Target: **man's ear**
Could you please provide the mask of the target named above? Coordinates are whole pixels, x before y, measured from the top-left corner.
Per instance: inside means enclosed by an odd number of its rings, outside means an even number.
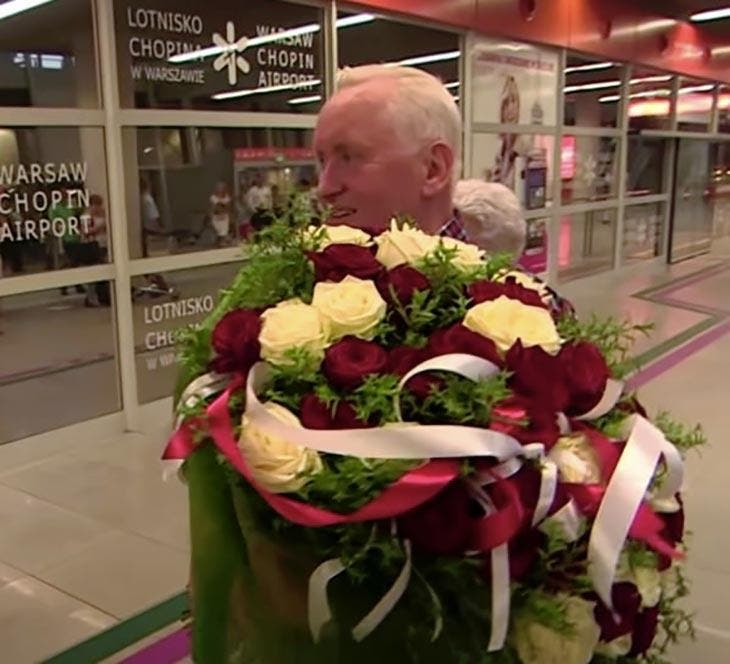
[[[426,176],[422,190],[423,195],[428,198],[438,195],[445,189],[450,187],[454,162],[454,157],[453,150],[446,144],[442,142],[436,142],[429,147],[425,156]]]

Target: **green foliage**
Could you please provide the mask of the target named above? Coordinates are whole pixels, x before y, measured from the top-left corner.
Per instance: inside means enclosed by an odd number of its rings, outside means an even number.
[[[294,411],[298,411],[303,396],[326,384],[326,379],[319,370],[319,362],[310,352],[302,348],[293,348],[288,350],[283,354],[289,363],[276,365],[270,365],[271,369],[270,378],[262,393],[262,400],[276,402]]]
[[[545,592],[540,589],[520,585],[513,594],[514,608],[515,613],[519,613],[522,619],[541,624],[550,629],[567,637],[573,636],[574,628],[567,616],[565,602],[559,597]]]
[[[636,363],[630,358],[629,354],[639,334],[647,335],[653,328],[653,324],[634,324],[626,320],[620,321],[612,317],[601,319],[594,314],[586,321],[582,321],[571,315],[562,317],[558,322],[557,327],[560,336],[567,341],[587,341],[596,345],[603,354],[614,377],[622,378],[636,368]]]
[[[350,400],[357,414],[358,419],[364,422],[374,423],[379,426],[391,422],[396,422],[397,418],[395,410],[395,398],[398,393],[399,378],[392,374],[368,375],[362,384],[355,389]]]
[[[660,411],[653,420],[656,426],[660,429],[668,440],[684,455],[691,450],[697,449],[707,444],[708,440],[700,424],[690,427],[675,420],[665,411]]]
[[[432,386],[431,391],[425,399],[421,400],[406,390],[401,398],[404,412],[409,420],[416,421],[426,424],[446,423],[477,426],[485,426],[490,422],[492,407],[510,396],[511,392],[506,385],[508,375],[502,372],[490,377],[474,381],[451,373],[443,372],[432,372],[438,378],[441,384]]]

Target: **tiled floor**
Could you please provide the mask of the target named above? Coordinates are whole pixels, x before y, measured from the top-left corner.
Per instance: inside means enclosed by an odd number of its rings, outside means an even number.
[[[17,664],[37,661],[182,590],[187,576],[187,528],[185,488],[176,481],[162,482],[158,459],[166,433],[161,425],[144,434],[127,434],[108,439],[69,440],[66,446],[20,443],[0,446],[0,622],[1,662]],[[688,422],[703,421],[713,445],[701,455],[689,459],[686,497],[688,520],[694,535],[688,569],[695,587],[689,604],[697,610],[699,641],[676,650],[671,661],[684,664],[725,662],[730,640],[730,618],[723,605],[730,588],[730,536],[724,527],[727,518],[725,494],[730,457],[724,442],[730,423],[727,407],[730,390],[730,338],[728,334],[642,388],[643,400],[652,412],[665,407]],[[708,319],[710,309],[718,317],[730,310],[730,269],[716,272],[707,280],[672,291],[673,306],[661,303],[661,292],[642,300],[631,295],[730,259],[730,251],[721,246],[715,254],[674,266],[635,267],[625,275],[600,275],[561,288],[584,316],[592,312],[627,316],[639,322],[654,321],[656,328],[650,340],[640,340],[639,353]],[[709,312],[679,308],[682,302],[698,305]]]

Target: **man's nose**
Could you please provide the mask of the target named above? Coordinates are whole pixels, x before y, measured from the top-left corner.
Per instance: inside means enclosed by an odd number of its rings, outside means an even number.
[[[317,195],[321,202],[332,204],[336,199],[344,190],[344,184],[338,175],[336,167],[330,164],[322,167],[319,174],[319,178],[317,190]]]

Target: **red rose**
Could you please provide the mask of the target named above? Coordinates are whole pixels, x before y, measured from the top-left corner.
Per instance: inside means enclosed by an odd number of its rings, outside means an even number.
[[[431,357],[453,353],[463,353],[475,355],[491,362],[499,367],[503,366],[503,360],[494,342],[468,329],[458,322],[448,328],[435,331],[431,336],[426,347],[426,356]]]
[[[637,657],[644,654],[650,647],[655,637],[657,630],[659,614],[659,605],[642,610],[637,616],[633,623],[632,642],[632,647],[627,657]]]
[[[600,641],[609,642],[619,637],[632,632],[641,604],[641,597],[635,585],[628,582],[622,582],[613,584],[612,591],[612,602],[619,621],[616,621],[611,611],[594,593],[590,593],[589,598],[597,602],[594,610],[594,617],[601,630]]]
[[[331,244],[320,252],[309,252],[308,256],[315,266],[315,277],[317,281],[327,281],[340,282],[348,275],[363,279],[374,279],[385,269],[375,258],[370,249],[361,246],[350,244]]]
[[[388,352],[375,342],[363,340],[352,336],[347,336],[327,349],[322,366],[323,371],[327,378],[335,387],[345,390],[351,390],[359,386],[368,374],[380,374],[384,372],[388,363]]]
[[[545,407],[539,401],[526,399],[517,395],[512,396],[496,405],[492,412],[492,420],[488,427],[510,435],[523,444],[538,442],[543,443],[548,451],[560,437],[560,431],[555,411]]]
[[[609,369],[603,356],[600,351],[594,344],[587,342],[575,342],[563,346],[558,356],[562,366],[569,394],[569,405],[566,409],[566,415],[579,415],[589,412],[600,400],[605,390],[607,381],[609,377]]]
[[[261,321],[258,313],[249,309],[237,309],[226,314],[216,325],[212,335],[212,345],[217,355],[210,364],[211,369],[219,373],[236,372],[247,372],[252,365],[260,359],[260,345],[258,339],[261,328]]]
[[[469,541],[473,519],[469,516],[470,497],[463,483],[455,480],[433,498],[425,503],[401,516],[399,520],[399,529],[402,536],[410,540],[416,551],[437,555],[452,555],[463,553]]]
[[[548,307],[542,300],[538,292],[527,288],[513,281],[507,283],[503,283],[487,280],[482,280],[471,284],[468,289],[468,294],[475,304],[481,303],[487,301],[494,300],[503,295],[521,302],[527,305],[548,308]]]
[[[416,366],[426,359],[426,357],[423,349],[403,345],[392,348],[389,353],[388,366],[388,372],[399,376],[403,376]]]
[[[405,306],[409,304],[415,292],[427,290],[430,288],[430,283],[426,276],[414,268],[406,265],[402,265],[390,270],[382,273],[377,281],[377,287],[382,297],[389,303],[393,303],[393,293],[401,305]]]
[[[340,401],[334,411],[323,402],[315,394],[307,394],[302,399],[300,406],[300,421],[305,428],[314,429],[338,429],[367,428],[369,424],[358,419],[354,408],[347,401]]]
[[[508,370],[514,372],[508,382],[509,386],[518,393],[555,412],[563,412],[569,403],[569,392],[567,386],[562,364],[558,357],[550,355],[538,346],[524,348],[519,339],[507,352],[505,359]]]

